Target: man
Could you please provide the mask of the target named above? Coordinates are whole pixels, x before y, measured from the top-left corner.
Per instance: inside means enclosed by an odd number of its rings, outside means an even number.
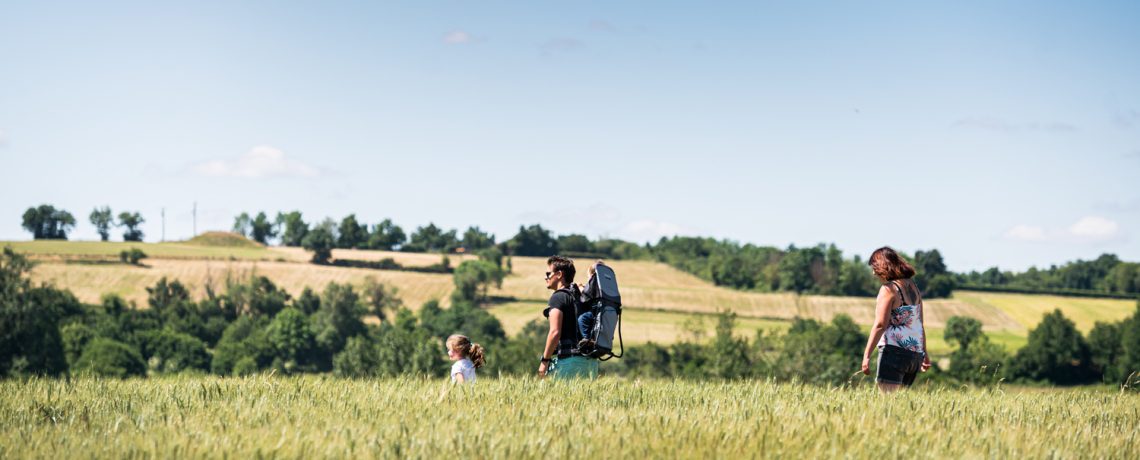
[[[558,379],[586,378],[593,379],[598,376],[598,361],[578,354],[576,347],[580,338],[578,333],[576,303],[574,298],[577,294],[577,287],[573,284],[575,269],[572,260],[559,256],[553,256],[548,259],[546,278],[547,288],[555,291],[550,298],[548,306],[542,313],[550,319],[550,328],[543,353],[540,358],[539,375],[544,377],[549,374]]]

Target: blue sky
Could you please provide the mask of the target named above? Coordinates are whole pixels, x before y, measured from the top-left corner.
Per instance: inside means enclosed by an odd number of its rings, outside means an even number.
[[[1140,4],[1091,2],[860,3],[779,2],[518,2],[430,1],[337,3],[137,2],[21,2],[5,5],[0,25],[0,193],[0,240],[29,239],[19,220],[25,208],[48,202],[80,218],[72,239],[98,238],[85,216],[97,205],[143,213],[147,242],[162,238],[160,210],[166,208],[166,240],[192,236],[191,206],[198,204],[198,230],[227,229],[238,212],[301,210],[309,220],[348,215],[373,224],[389,217],[408,230],[432,222],[450,229],[478,225],[506,240],[523,224],[540,223],[556,231],[646,241],[673,234],[700,235],[782,247],[834,242],[848,254],[866,255],[884,243],[906,250],[939,248],[952,270],[1041,266],[1113,252],[1128,260],[1140,260],[1140,41]]]

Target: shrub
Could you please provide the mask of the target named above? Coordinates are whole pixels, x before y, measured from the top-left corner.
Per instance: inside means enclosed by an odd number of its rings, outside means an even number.
[[[128,250],[124,250],[120,252],[120,258],[121,262],[126,263],[137,265],[140,260],[148,257],[143,251],[137,248],[132,247],[128,252]]]
[[[93,341],[86,347],[76,364],[75,371],[82,372],[86,371],[101,376],[124,378],[132,376],[145,376],[146,366],[142,357],[135,349],[125,344],[109,339],[101,338]]]

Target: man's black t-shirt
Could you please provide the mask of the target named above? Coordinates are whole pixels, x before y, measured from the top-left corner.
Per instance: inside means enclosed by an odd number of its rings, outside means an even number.
[[[543,316],[548,318],[551,309],[556,309],[562,312],[560,339],[559,349],[557,354],[559,358],[564,358],[572,355],[565,353],[566,349],[576,345],[580,338],[578,337],[577,314],[575,305],[570,294],[565,290],[559,290],[554,292],[550,298],[548,306],[543,312]]]

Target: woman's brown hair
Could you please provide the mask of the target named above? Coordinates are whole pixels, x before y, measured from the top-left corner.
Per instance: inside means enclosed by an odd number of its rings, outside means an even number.
[[[456,350],[465,358],[471,360],[476,369],[480,368],[485,365],[484,350],[480,345],[472,343],[468,337],[461,335],[451,335],[446,342],[448,348]]]
[[[889,281],[899,279],[913,277],[916,273],[915,269],[894,250],[887,245],[873,252],[868,263],[875,275],[880,276]]]

